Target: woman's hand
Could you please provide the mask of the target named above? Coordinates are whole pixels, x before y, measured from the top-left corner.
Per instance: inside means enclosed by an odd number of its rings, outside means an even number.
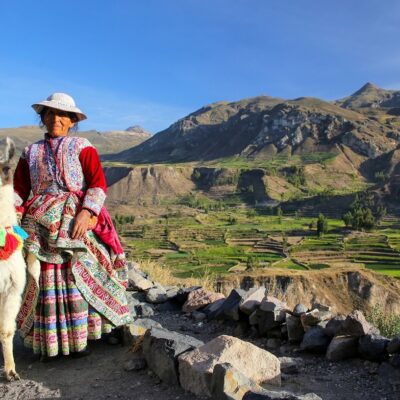
[[[84,235],[87,232],[91,216],[91,214],[88,210],[84,209],[82,209],[75,218],[74,220],[74,224],[72,232],[72,239],[81,239]]]

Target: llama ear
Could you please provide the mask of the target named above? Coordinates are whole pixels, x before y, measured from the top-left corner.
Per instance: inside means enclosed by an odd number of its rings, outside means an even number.
[[[6,140],[6,149],[5,154],[6,160],[7,162],[11,161],[15,154],[15,144],[13,140],[11,138],[7,137]]]

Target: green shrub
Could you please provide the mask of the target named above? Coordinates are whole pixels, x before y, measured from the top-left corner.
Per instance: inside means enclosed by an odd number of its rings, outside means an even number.
[[[381,334],[386,337],[391,338],[399,334],[400,334],[400,315],[395,315],[391,313],[388,313],[383,310],[382,306],[376,305],[366,316],[367,320],[373,325],[379,329]]]

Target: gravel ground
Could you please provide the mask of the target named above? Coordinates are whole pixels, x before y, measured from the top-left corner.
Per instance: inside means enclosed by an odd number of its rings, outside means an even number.
[[[47,363],[40,362],[16,339],[15,357],[18,371],[23,380],[9,383],[0,378],[0,399],[8,400],[47,399],[83,399],[87,400],[102,399],[178,400],[195,400],[200,398],[185,392],[178,387],[171,387],[163,384],[149,370],[128,372],[124,370],[124,363],[133,357],[127,348],[119,345],[111,346],[101,341],[91,343],[92,354],[86,358],[78,359],[63,358]],[[295,359],[297,368],[282,376],[282,389],[299,394],[314,392],[324,400],[400,400],[400,391],[386,381],[386,377],[378,373],[379,364],[357,359],[334,363],[328,361],[322,356],[314,356],[300,353],[294,346],[286,346],[276,350],[269,350],[279,357],[290,357]],[[239,329],[233,324],[229,325],[216,322],[206,323],[193,321],[188,317],[177,312],[163,312],[151,317],[166,328],[207,341],[221,334],[240,335]],[[263,348],[266,348],[266,338],[244,338]],[[273,391],[278,389],[270,387]]]
[[[72,359],[65,357],[46,363],[39,362],[32,354],[30,350],[25,348],[16,340],[15,358],[18,372],[22,379],[8,384],[4,379],[0,377],[0,399],[7,400],[53,399],[86,400],[120,399],[155,400],[191,400],[200,399],[193,395],[186,393],[179,387],[170,387],[163,384],[147,370],[127,372],[123,367],[125,361],[133,356],[127,352],[127,348],[119,345],[111,346],[99,340],[91,344],[92,354],[86,358],[78,359]]]

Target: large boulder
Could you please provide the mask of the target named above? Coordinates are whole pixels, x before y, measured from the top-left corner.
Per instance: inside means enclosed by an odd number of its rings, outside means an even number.
[[[372,334],[368,334],[359,338],[358,348],[358,352],[361,357],[370,361],[376,361],[381,362],[386,360],[390,357],[387,351],[387,347],[390,341],[390,340],[386,338],[379,335]]]
[[[346,317],[343,315],[337,315],[329,320],[327,323],[326,327],[324,329],[325,334],[328,336],[333,337],[337,335],[340,331],[342,331],[344,320],[345,322]]]
[[[145,335],[147,331],[154,327],[161,328],[163,327],[157,322],[146,318],[138,319],[131,323],[123,326],[123,339],[125,344],[130,345],[136,342]]]
[[[199,288],[194,290],[189,293],[186,301],[181,310],[185,312],[190,312],[201,309],[214,302],[221,299],[223,299],[226,297],[222,294],[209,291],[203,288]]]
[[[170,384],[179,384],[178,367],[178,362],[177,357],[183,353],[192,350],[197,347],[202,346],[204,343],[190,336],[184,335],[164,329],[156,328],[152,328],[145,333],[143,344],[143,354],[150,369],[164,382]]]
[[[287,314],[286,319],[286,323],[287,329],[288,339],[290,343],[294,343],[301,342],[303,338],[305,333],[300,317],[295,316],[293,315]]]
[[[297,303],[292,312],[292,315],[299,317],[303,314],[307,312],[308,312],[308,307],[301,303]]]
[[[331,361],[336,361],[343,360],[349,358],[355,357],[357,354],[358,338],[353,336],[337,336],[332,339],[329,345],[326,354],[326,358]]]
[[[161,285],[157,284],[157,285],[148,290],[147,294],[146,295],[146,301],[150,303],[157,304],[162,303],[168,300],[167,292]]]
[[[257,288],[253,288],[248,291],[247,291],[246,295],[242,300],[239,306],[240,310],[244,313],[248,315],[252,314],[259,306],[264,298],[266,293],[266,291],[265,287],[261,287]]]
[[[229,363],[245,376],[257,383],[266,382],[272,384],[280,385],[281,380],[280,373],[280,364],[279,359],[272,354],[255,346],[252,344],[230,336],[222,335],[194,350],[183,354],[179,358],[179,369],[181,386],[186,390],[198,395],[202,395],[211,396],[211,379],[213,370],[216,364]]]
[[[323,328],[319,327],[320,326],[316,326],[310,328],[305,334],[301,343],[300,348],[304,351],[312,353],[325,353],[328,347],[330,342],[330,338],[325,335]]]
[[[201,288],[201,286],[191,286],[193,287],[188,287],[180,288],[174,300],[180,304],[182,305],[186,302],[189,295],[192,291],[196,290]]]
[[[339,333],[342,335],[353,336],[363,336],[372,333],[379,334],[379,331],[368,322],[362,312],[357,310],[347,316],[342,325],[342,327]]]
[[[133,269],[129,270],[128,271],[128,288],[130,288],[134,290],[144,291],[148,290],[154,286],[153,282],[150,280],[144,277],[139,273]]]
[[[244,300],[247,296],[247,291],[240,289],[233,289],[228,296],[223,304],[221,308],[221,313],[219,317],[222,318],[237,321],[240,319],[240,311],[239,306]]]
[[[309,393],[304,395],[296,395],[292,393],[288,392],[277,392],[269,390],[263,389],[264,390],[255,392],[251,391],[247,392],[242,398],[241,400],[322,400],[320,397],[313,393]]]
[[[318,325],[322,322],[329,320],[329,319],[333,317],[330,311],[322,311],[317,309],[313,309],[312,311],[305,313],[303,313],[300,317],[303,326],[305,330],[308,330],[310,327]]]
[[[257,311],[258,323],[258,329],[260,335],[266,335],[268,331],[279,326],[286,321],[286,317],[287,307],[286,303],[282,302],[274,297],[267,296],[261,303]]]
[[[221,364],[217,364],[214,368],[211,384],[212,400],[242,400],[246,399],[251,400],[303,400],[321,400],[321,398],[314,394],[310,394],[297,396],[292,393],[284,391],[274,391],[265,389],[256,384],[255,382],[249,379],[228,363]]]
[[[216,364],[214,368],[211,380],[211,395],[213,400],[241,400],[245,394],[251,390],[257,391],[262,389],[261,387],[240,372],[229,363],[224,363],[220,364]]]
[[[212,320],[218,318],[222,313],[224,301],[227,299],[223,298],[220,299],[210,304],[202,310],[206,315],[208,320]]]

